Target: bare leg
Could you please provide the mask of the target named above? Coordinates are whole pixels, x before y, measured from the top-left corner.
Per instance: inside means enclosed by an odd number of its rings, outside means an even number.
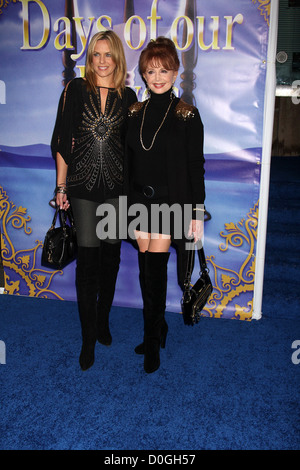
[[[171,236],[169,235],[153,233],[149,233],[138,231],[134,231],[135,235],[138,246],[140,252],[144,252],[148,251],[153,252],[168,252],[171,244]]]

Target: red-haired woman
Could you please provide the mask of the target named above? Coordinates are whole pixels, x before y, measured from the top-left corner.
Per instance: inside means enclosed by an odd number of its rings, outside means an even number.
[[[186,103],[174,95],[173,86],[177,77],[180,64],[175,46],[170,39],[160,37],[152,40],[142,52],[139,61],[139,70],[150,95],[149,99],[134,104],[130,107],[126,149],[126,162],[125,177],[130,205],[137,204],[147,209],[143,213],[148,215],[139,218],[139,222],[133,232],[138,245],[139,274],[144,307],[144,342],[134,349],[139,354],[144,354],[144,370],[149,373],[154,372],[160,365],[160,347],[164,347],[168,329],[164,316],[166,304],[167,280],[167,265],[169,257],[169,250],[172,240],[184,249],[187,238],[191,237],[195,243],[203,237],[203,225],[205,190],[204,183],[203,125],[197,108]],[[178,208],[168,224],[164,215],[168,215],[168,211],[162,212],[162,217],[154,217],[154,209],[157,205]],[[184,213],[190,208],[190,220],[184,221]]]

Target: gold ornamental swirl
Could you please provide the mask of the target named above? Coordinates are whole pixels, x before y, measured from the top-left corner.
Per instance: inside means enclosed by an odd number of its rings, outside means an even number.
[[[11,2],[16,3],[20,0],[0,0],[0,14],[1,16],[4,12],[4,11],[8,6]]]
[[[63,299],[58,294],[51,289],[51,284],[55,276],[63,274],[63,271],[49,271],[46,269],[38,267],[37,259],[41,258],[42,241],[36,240],[36,246],[28,249],[17,250],[12,241],[11,230],[23,230],[25,236],[32,234],[32,230],[28,225],[32,218],[27,213],[27,209],[21,206],[16,206],[8,197],[5,190],[0,185],[0,206],[1,240],[1,254],[4,268],[5,286],[5,292],[9,294],[20,295],[27,295],[33,297],[50,298]]]
[[[246,254],[245,258],[242,262],[237,271],[228,267],[222,266],[215,261],[215,256],[211,256],[207,258],[207,264],[210,270],[210,274],[213,285],[213,292],[203,310],[202,315],[218,318],[223,316],[227,318],[246,320],[251,320],[253,309],[253,300],[255,269],[255,248],[257,237],[258,215],[258,201],[247,215],[247,218],[243,218],[237,223],[232,222],[225,224],[226,233],[221,231],[220,236],[224,239],[224,243],[219,245],[219,249],[220,253],[230,252],[231,247],[235,250],[242,249]],[[241,301],[245,296],[248,301]]]
[[[258,9],[260,12],[260,13],[264,18],[268,25],[269,27],[270,10],[271,4],[271,0],[252,0],[253,5],[254,4],[258,4]]]

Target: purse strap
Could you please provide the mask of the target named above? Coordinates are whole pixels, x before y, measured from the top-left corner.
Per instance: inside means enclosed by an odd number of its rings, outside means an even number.
[[[193,270],[194,264],[195,255],[195,251],[199,252],[198,253],[199,262],[200,266],[200,274],[203,273],[207,272],[208,270],[206,262],[205,253],[203,247],[194,249],[188,251],[187,266],[185,279],[184,282],[184,286],[186,291],[189,290],[191,282],[191,278]]]
[[[59,208],[57,205],[54,215],[50,229],[54,229],[56,224],[57,217],[59,209]]]
[[[65,228],[66,226],[66,221],[68,217],[72,227],[74,226],[74,219],[72,211],[70,206],[67,210],[60,210],[59,206],[56,206],[56,208],[55,212],[51,226],[51,229],[54,229],[55,227],[58,214],[59,213],[60,222],[62,227]]]
[[[199,261],[201,272],[203,273],[208,271],[204,249],[202,246],[201,248],[197,250],[198,252]]]
[[[74,218],[71,205],[70,205],[68,209],[64,212],[66,212],[66,216],[68,217],[72,227],[74,227],[75,223],[74,222]]]

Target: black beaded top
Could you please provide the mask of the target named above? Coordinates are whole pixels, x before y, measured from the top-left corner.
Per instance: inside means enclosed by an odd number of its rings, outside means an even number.
[[[52,141],[52,150],[60,153],[68,165],[67,183],[68,193],[71,196],[102,202],[108,198],[118,197],[122,193],[123,179],[123,169],[125,130],[125,125],[128,107],[137,100],[133,90],[126,87],[121,98],[114,89],[109,89],[104,113],[101,112],[101,106],[100,87],[96,93],[87,91],[86,84],[83,79],[78,78],[71,81],[62,95],[58,111],[57,120]]]

